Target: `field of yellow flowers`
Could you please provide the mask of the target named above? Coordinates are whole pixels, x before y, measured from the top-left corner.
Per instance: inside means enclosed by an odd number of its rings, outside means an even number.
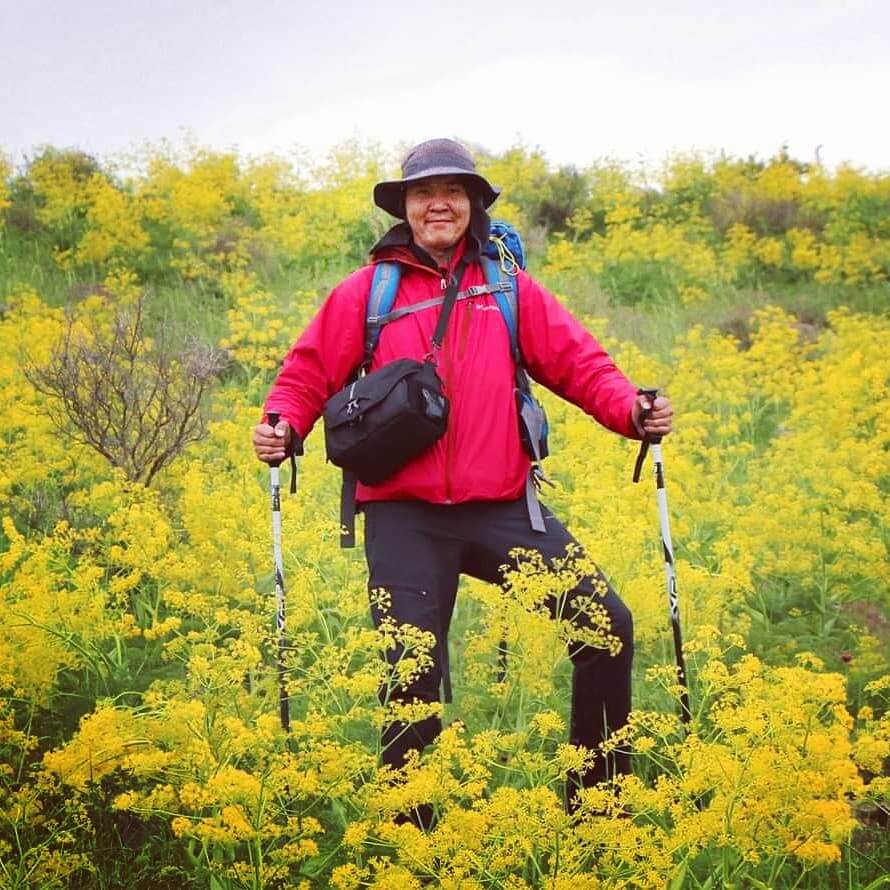
[[[446,729],[436,745],[398,777],[379,767],[378,728],[392,719],[423,720],[428,708],[378,703],[378,689],[395,680],[381,653],[396,638],[406,646],[398,671],[424,671],[432,641],[407,625],[373,632],[361,552],[338,549],[338,480],[316,432],[299,464],[298,494],[283,499],[291,732],[279,727],[267,472],[253,457],[248,435],[281,357],[337,279],[362,260],[388,223],[369,206],[372,184],[393,171],[375,151],[346,145],[319,168],[286,160],[155,149],[119,168],[74,151],[43,150],[20,170],[0,158],[0,590],[0,888],[11,888],[510,888],[876,888],[890,885],[890,505],[890,349],[890,176],[802,165],[782,154],[768,161],[679,158],[648,179],[619,164],[553,170],[540,153],[521,148],[482,160],[486,175],[506,189],[497,211],[525,232],[535,273],[581,315],[633,380],[667,390],[677,410],[676,431],[664,445],[693,711],[689,733],[681,728],[653,484],[631,484],[635,447],[546,395],[552,430],[548,499],[632,608],[636,624],[635,709],[626,734],[609,742],[631,750],[635,773],[615,788],[592,792],[574,818],[564,814],[561,783],[589,754],[565,743],[571,667],[559,629],[539,613],[540,600],[584,567],[566,565],[558,577],[522,560],[501,591],[475,582],[462,586],[451,640],[455,701],[443,709]],[[225,365],[204,399],[207,435],[170,455],[146,484],[118,416],[159,366],[172,378],[197,374],[187,356],[196,337],[224,351]],[[66,341],[115,372],[118,387],[90,387],[75,375],[66,399],[44,384]],[[420,803],[432,803],[439,819],[427,834],[393,817]],[[99,449],[69,406],[85,403],[108,423]],[[102,342],[128,343],[128,363],[102,363]],[[498,675],[500,641],[509,649],[506,677]],[[162,425],[150,400],[146,421]]]

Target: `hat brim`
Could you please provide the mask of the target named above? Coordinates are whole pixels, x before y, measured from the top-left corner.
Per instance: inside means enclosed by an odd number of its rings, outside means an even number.
[[[375,204],[393,216],[400,219],[405,219],[404,201],[405,189],[408,183],[439,176],[456,176],[468,181],[476,193],[480,195],[484,208],[488,208],[498,197],[500,190],[494,187],[481,175],[468,172],[464,169],[452,167],[427,168],[422,173],[399,180],[383,181],[375,185],[373,195]]]

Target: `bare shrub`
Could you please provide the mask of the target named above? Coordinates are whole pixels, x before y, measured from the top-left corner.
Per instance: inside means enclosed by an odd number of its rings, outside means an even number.
[[[190,443],[206,435],[206,421],[201,407],[205,393],[226,364],[222,353],[211,346],[191,340],[177,357],[162,336],[154,342],[144,335],[144,297],[134,304],[117,312],[110,325],[94,321],[85,324],[70,317],[61,341],[45,366],[26,365],[25,375],[34,387],[49,398],[47,412],[60,434],[69,440],[90,446],[133,481],[147,484]]]

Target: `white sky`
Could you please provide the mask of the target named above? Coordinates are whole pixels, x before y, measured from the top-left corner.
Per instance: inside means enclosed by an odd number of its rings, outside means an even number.
[[[40,144],[77,147],[105,156],[164,138],[179,142],[188,131],[203,146],[287,154],[297,145],[316,153],[352,137],[393,147],[441,135],[458,136],[498,152],[518,142],[541,147],[553,162],[583,165],[603,156],[660,161],[671,151],[723,149],[732,155],[771,156],[783,143],[801,160],[813,160],[818,145],[827,165],[844,161],[890,171],[890,3],[885,0],[772,0],[581,3],[570,0],[430,3],[384,0],[365,5],[334,0],[326,6],[275,0],[0,0],[0,148],[18,161]]]

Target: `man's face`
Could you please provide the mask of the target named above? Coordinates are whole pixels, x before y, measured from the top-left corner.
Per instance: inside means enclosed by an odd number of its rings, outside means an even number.
[[[469,225],[471,204],[465,186],[456,176],[437,176],[408,184],[405,201],[406,219],[412,231],[415,243],[432,255],[441,254],[453,247],[462,236]]]

